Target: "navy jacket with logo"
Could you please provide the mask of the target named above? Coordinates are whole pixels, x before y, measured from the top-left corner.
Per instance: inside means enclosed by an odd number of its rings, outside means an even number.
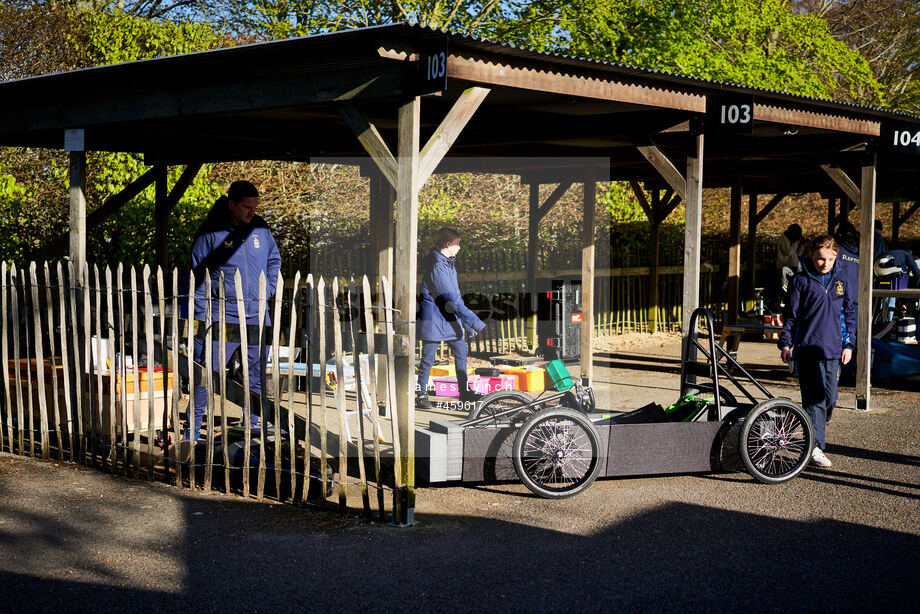
[[[421,266],[423,277],[420,290],[417,320],[418,328],[418,339],[426,341],[451,341],[461,339],[465,328],[476,334],[486,326],[464,303],[460,292],[453,258],[448,258],[434,248],[422,259]]]
[[[255,215],[250,223],[235,226],[225,221],[206,220],[199,228],[194,239],[191,256],[191,267],[195,275],[196,297],[204,297],[204,271],[208,269],[211,280],[211,296],[217,298],[219,290],[219,276],[222,271],[225,276],[226,316],[227,322],[239,322],[236,293],[235,275],[238,268],[240,272],[242,292],[247,319],[250,324],[258,324],[259,275],[264,272],[266,276],[266,300],[274,295],[277,277],[281,264],[280,254],[270,230],[261,217]],[[204,303],[200,299],[196,303],[196,318],[203,318]],[[218,318],[217,301],[212,303],[212,316],[215,322]],[[266,308],[266,324],[270,309]]]
[[[842,351],[846,346],[852,349],[852,336],[845,341],[841,325],[841,312],[847,332],[855,330],[855,305],[852,288],[848,288],[848,281],[840,275],[837,265],[832,269],[830,281],[826,290],[809,262],[804,272],[796,274],[792,279],[784,312],[784,323],[778,344],[779,348],[792,347],[795,360],[840,359]]]

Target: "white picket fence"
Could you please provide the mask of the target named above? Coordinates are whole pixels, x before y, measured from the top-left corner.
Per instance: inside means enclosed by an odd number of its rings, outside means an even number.
[[[261,276],[257,319],[247,325],[226,321],[228,300],[244,312],[237,271],[237,296],[226,297],[223,275],[214,288],[207,272],[202,279],[207,302],[180,288],[180,273],[120,266],[114,271],[89,265],[76,277],[72,264],[31,264],[26,271],[4,263],[0,267],[0,353],[4,367],[0,435],[3,450],[15,454],[56,459],[98,467],[111,472],[169,481],[181,486],[302,503],[311,500],[325,505],[335,495],[343,509],[360,497],[366,515],[385,518],[392,508],[384,494],[405,488],[398,462],[394,463],[394,442],[398,436],[395,398],[392,297],[388,281],[382,277],[373,292],[368,277],[356,280],[302,278],[299,272],[287,280],[278,275],[274,297],[266,297],[266,279]],[[206,414],[198,443],[190,442],[193,420],[189,394],[197,383],[207,390]],[[262,386],[259,395],[250,392],[248,347],[259,347]],[[241,382],[228,375],[228,344],[241,343]],[[259,415],[255,425],[250,426],[249,414]]]

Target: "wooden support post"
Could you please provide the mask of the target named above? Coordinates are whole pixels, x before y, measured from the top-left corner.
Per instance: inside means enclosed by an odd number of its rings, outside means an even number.
[[[682,338],[685,355],[691,360],[695,359],[696,353],[690,344],[689,333],[692,313],[699,306],[700,286],[702,201],[703,179],[703,159],[704,135],[696,135],[693,151],[688,152],[685,197],[686,212],[685,225],[682,320]]]
[[[758,203],[758,194],[749,194],[748,209],[748,226],[747,249],[748,274],[745,276],[743,285],[745,297],[752,297],[755,286],[756,256],[757,203]]]
[[[660,226],[661,222],[656,214],[650,221],[649,254],[649,293],[648,320],[649,332],[653,334],[659,330],[658,319],[659,295],[658,289],[659,281],[659,260]]]
[[[870,382],[872,319],[872,266],[860,266],[859,271],[859,297],[858,304],[863,307],[857,311],[857,346],[856,403],[857,409],[870,410],[871,393]],[[861,262],[871,263],[874,250],[874,231],[877,157],[875,153],[865,155],[862,166],[859,206],[861,210],[859,255]]]
[[[595,241],[596,169],[590,166],[585,173],[583,208],[582,259],[582,303],[581,307],[582,315],[580,347],[581,380],[584,385],[591,385],[593,378],[594,299]]]
[[[396,211],[394,302],[396,326],[394,343],[396,347],[395,374],[399,440],[401,473],[405,484],[397,485],[395,512],[397,524],[414,524],[415,493],[414,488],[415,471],[414,446],[416,376],[414,370],[414,356],[416,341],[416,293],[418,226],[418,175],[420,132],[420,100],[417,96],[399,107],[398,118],[397,206]]]
[[[381,276],[385,276],[392,281],[393,269],[393,244],[394,238],[393,205],[395,201],[395,191],[383,174],[375,169],[370,175],[370,217],[372,229],[371,238],[371,250],[369,268],[378,281]]]
[[[375,168],[370,174],[370,203],[371,249],[369,267],[371,274],[370,278],[375,280],[374,286],[382,291],[381,279],[385,277],[391,285],[393,278],[394,233],[393,206],[396,199],[395,190],[383,173]],[[376,399],[387,400],[387,377],[376,377]],[[384,318],[378,320],[383,333]],[[385,367],[387,361],[383,360],[380,364]],[[382,295],[380,295],[377,304],[381,304]],[[389,407],[385,410],[389,416]],[[368,329],[368,333],[374,332]]]
[[[70,259],[73,263],[76,271],[82,271],[86,261],[86,200],[85,191],[86,157],[84,151],[70,151],[70,218],[69,251]]]
[[[528,244],[527,261],[526,265],[527,281],[526,291],[529,299],[528,331],[530,348],[536,349],[537,343],[537,308],[536,279],[539,244],[538,232],[540,219],[539,214],[539,183],[530,183],[529,188]]]
[[[155,234],[154,244],[155,260],[163,270],[168,270],[168,223],[169,213],[167,201],[168,193],[168,167],[164,165],[156,165],[155,170]]]
[[[736,324],[739,312],[741,261],[741,240],[740,236],[742,191],[740,179],[736,179],[731,188],[730,221],[730,230],[728,260],[728,311],[726,318],[727,324]]]
[[[527,265],[528,269],[527,276],[528,286],[527,291],[530,295],[530,308],[532,316],[530,322],[530,346],[535,349],[537,344],[537,321],[536,274],[538,266],[537,255],[539,248],[539,242],[538,231],[540,222],[572,185],[572,181],[561,181],[541,205],[539,199],[539,193],[540,183],[530,184],[528,230],[528,258]]]

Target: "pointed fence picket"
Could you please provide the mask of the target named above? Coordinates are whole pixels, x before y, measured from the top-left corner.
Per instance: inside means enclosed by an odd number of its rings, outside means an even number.
[[[326,504],[331,496],[344,508],[356,508],[382,521],[392,509],[385,494],[404,486],[400,471],[395,385],[392,295],[386,278],[375,291],[367,278],[294,276],[260,277],[258,298],[244,296],[240,273],[185,273],[125,265],[109,266],[33,263],[23,268],[0,262],[0,360],[3,364],[0,398],[0,449],[15,454],[61,460],[183,486],[292,502]],[[200,432],[195,432],[195,390],[202,386],[206,400]],[[258,353],[258,375],[247,358]],[[257,374],[263,386],[249,391]],[[238,360],[240,377],[230,368]]]

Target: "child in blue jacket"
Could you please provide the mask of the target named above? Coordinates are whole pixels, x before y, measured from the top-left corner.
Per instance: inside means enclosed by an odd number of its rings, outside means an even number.
[[[841,312],[846,331],[855,331],[855,289],[847,287],[849,282],[840,275],[836,262],[839,248],[833,236],[824,235],[816,238],[811,242],[805,270],[792,279],[784,312],[784,324],[778,344],[784,362],[796,361],[803,407],[811,418],[815,429],[815,446],[812,456],[812,463],[821,467],[831,467],[831,461],[824,455],[826,422],[830,420],[838,396],[837,385],[840,365],[848,363],[852,356],[854,335],[845,335],[841,327]]]
[[[440,228],[434,243],[423,257],[420,268],[423,276],[419,296],[417,319],[417,336],[422,342],[422,349],[418,372],[416,407],[426,409],[432,408],[427,396],[428,380],[438,346],[442,341],[447,343],[454,357],[457,380],[461,401],[473,401],[477,396],[468,390],[467,365],[468,348],[465,338],[474,336],[486,326],[464,303],[459,288],[454,261],[460,247],[460,233],[450,228]]]

